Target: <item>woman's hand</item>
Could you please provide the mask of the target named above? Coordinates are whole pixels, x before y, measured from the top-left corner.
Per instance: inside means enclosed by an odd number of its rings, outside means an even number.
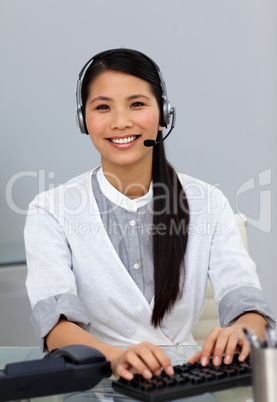
[[[132,380],[134,376],[133,373],[140,373],[146,378],[150,378],[154,375],[160,375],[162,367],[168,375],[172,375],[174,371],[169,359],[161,348],[148,342],[143,342],[137,345],[131,346],[126,350],[120,348],[103,342],[96,338],[74,323],[67,321],[63,316],[46,337],[46,343],[49,350],[75,344],[83,344],[97,349],[105,355],[106,359],[110,361],[113,375],[117,377],[122,377],[128,380]]]
[[[189,363],[193,363],[199,360],[202,366],[206,366],[209,362],[210,357],[213,357],[213,364],[218,367],[222,362],[222,361],[226,364],[232,364],[234,354],[238,345],[241,349],[239,356],[239,361],[243,362],[246,359],[250,352],[250,346],[243,332],[243,327],[238,326],[234,327],[232,326],[225,328],[215,328],[210,332],[205,341],[203,349],[197,353],[191,358],[189,359]]]
[[[263,337],[266,321],[260,314],[250,312],[242,315],[237,320],[232,326],[224,328],[214,328],[209,334],[206,339],[202,350],[195,354],[189,361],[191,363],[198,361],[205,367],[209,362],[210,357],[213,357],[213,364],[216,366],[220,365],[222,361],[226,364],[231,364],[233,360],[233,357],[237,347],[240,347],[239,360],[241,363],[246,359],[250,352],[250,346],[248,341],[244,334],[244,327],[250,331],[255,330],[260,338]]]
[[[117,351],[113,350],[113,356],[111,359],[110,357],[113,374],[117,377],[122,377],[128,380],[132,380],[135,372],[141,374],[144,378],[148,379],[155,375],[160,375],[162,367],[168,375],[172,375],[174,372],[173,368],[169,359],[161,348],[148,342],[143,342],[137,345],[131,346],[126,350],[118,349]]]

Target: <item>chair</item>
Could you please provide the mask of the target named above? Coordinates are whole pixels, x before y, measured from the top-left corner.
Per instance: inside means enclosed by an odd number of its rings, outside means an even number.
[[[199,345],[203,345],[206,337],[211,330],[215,327],[220,327],[220,323],[219,318],[218,311],[215,303],[213,290],[209,279],[208,278],[207,286],[205,303],[203,308],[202,313],[198,321],[192,331],[192,334],[195,340]],[[241,214],[235,214],[236,222],[243,240],[244,245],[247,251],[248,251],[247,235],[246,230],[247,222],[245,217]]]

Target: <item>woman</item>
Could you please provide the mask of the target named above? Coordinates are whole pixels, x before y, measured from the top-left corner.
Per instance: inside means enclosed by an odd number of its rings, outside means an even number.
[[[51,349],[75,343],[89,345],[102,351],[111,362],[113,374],[132,380],[134,370],[147,378],[160,373],[162,368],[170,375],[173,371],[170,361],[158,345],[195,343],[190,332],[199,317],[205,296],[207,276],[211,278],[223,328],[215,328],[208,336],[202,351],[191,358],[191,363],[199,359],[204,366],[212,355],[214,364],[220,364],[224,355],[224,363],[231,363],[236,346],[241,346],[240,361],[244,360],[250,352],[242,329],[254,330],[262,338],[266,322],[273,323],[270,311],[263,298],[254,265],[243,247],[229,204],[220,191],[196,179],[177,173],[166,160],[162,138],[162,128],[169,124],[175,112],[168,101],[164,82],[159,68],[151,59],[137,51],[125,49],[116,49],[97,54],[81,70],[77,86],[77,112],[81,132],[88,133],[95,147],[101,155],[101,166],[70,181],[64,185],[40,195],[31,203],[25,229],[25,237],[28,268],[27,288],[33,309],[32,319],[35,329],[45,348]],[[126,351],[120,347],[129,345]]]

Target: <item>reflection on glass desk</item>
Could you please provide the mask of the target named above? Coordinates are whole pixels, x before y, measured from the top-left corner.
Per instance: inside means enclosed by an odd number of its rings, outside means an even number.
[[[85,392],[73,393],[63,395],[35,398],[31,400],[35,402],[61,402],[59,401],[71,402],[116,401],[120,402],[135,401],[131,399],[113,391],[112,386],[113,377],[102,380],[96,387],[91,390]],[[253,402],[252,391],[252,387],[240,387],[212,393],[207,393],[193,397],[178,399],[178,401],[195,402]],[[39,359],[43,357],[43,355],[38,347],[0,347],[0,369],[4,368],[6,364],[22,361]],[[174,365],[186,363],[189,358],[202,348],[199,346],[165,346],[164,349]]]

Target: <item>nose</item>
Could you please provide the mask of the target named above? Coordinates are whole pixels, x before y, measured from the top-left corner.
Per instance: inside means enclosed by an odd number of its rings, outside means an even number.
[[[118,110],[113,112],[113,116],[111,124],[111,128],[114,130],[118,129],[119,130],[123,130],[127,128],[129,128],[133,126],[133,123],[128,112],[129,111],[127,111]]]

